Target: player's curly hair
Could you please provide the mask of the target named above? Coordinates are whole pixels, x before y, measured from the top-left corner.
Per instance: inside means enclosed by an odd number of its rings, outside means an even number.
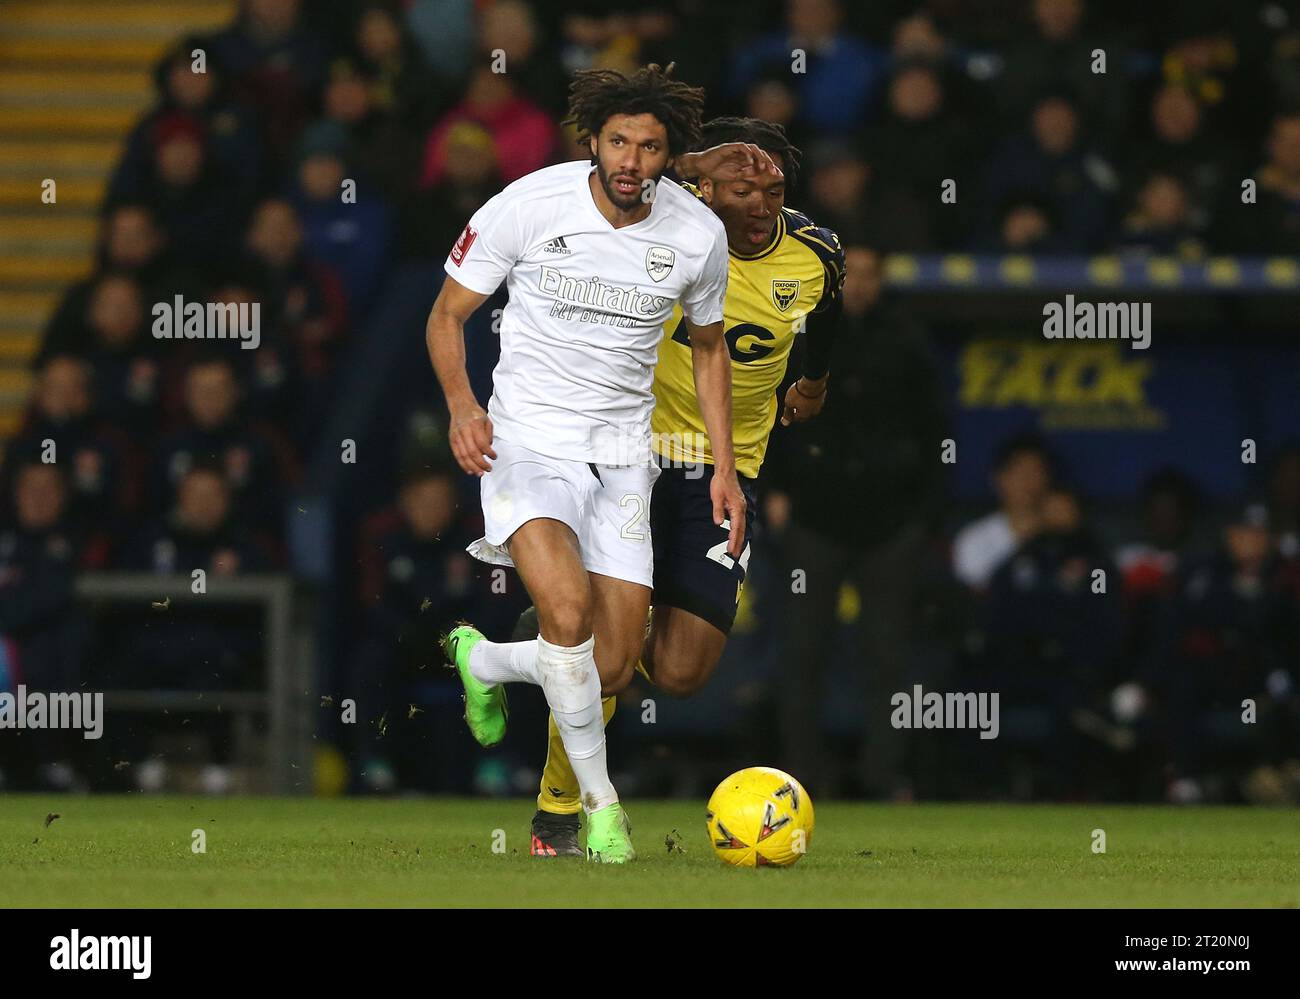
[[[791,143],[781,124],[751,117],[721,116],[711,119],[702,126],[700,139],[691,151],[706,149],[719,144],[734,142],[752,143],[772,156],[779,155],[782,160],[781,164],[787,183],[792,186],[796,178],[802,153],[800,149]]]
[[[665,69],[654,63],[641,68],[630,76],[611,69],[590,69],[576,72],[570,85],[568,112],[563,124],[576,126],[578,143],[586,148],[590,138],[598,134],[610,117],[621,114],[633,115],[647,113],[658,119],[666,129],[669,155],[674,155],[691,149],[698,140],[705,97],[705,90],[671,78],[675,65],[670,63]]]

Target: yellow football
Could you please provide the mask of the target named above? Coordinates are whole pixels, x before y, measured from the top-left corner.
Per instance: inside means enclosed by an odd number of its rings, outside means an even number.
[[[708,802],[706,818],[708,835],[716,855],[730,865],[742,867],[792,865],[808,850],[814,827],[813,804],[804,789],[794,777],[778,769],[760,766],[746,768],[731,775],[719,784]]]

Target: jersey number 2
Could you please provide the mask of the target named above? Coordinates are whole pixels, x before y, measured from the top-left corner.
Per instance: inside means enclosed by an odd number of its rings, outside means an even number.
[[[720,564],[729,570],[733,568],[737,561],[727,552],[729,538],[711,547],[706,553],[706,557]],[[742,571],[747,571],[751,550],[751,545],[747,541],[739,559]],[[730,531],[731,526],[729,518],[725,518],[721,525],[722,529]]]
[[[637,542],[646,542],[646,532],[641,526],[645,513],[645,500],[638,494],[624,494],[620,502],[620,508],[625,509],[631,504],[634,508],[634,512],[632,516],[623,526],[620,532],[621,539]]]

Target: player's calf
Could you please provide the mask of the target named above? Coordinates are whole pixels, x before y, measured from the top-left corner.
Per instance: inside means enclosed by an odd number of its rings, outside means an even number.
[[[608,697],[622,692],[630,684],[641,655],[651,592],[650,587],[625,580],[593,573],[591,577],[594,629],[596,640],[595,655],[601,681],[602,695]]]
[[[670,696],[689,697],[706,684],[721,657],[728,635],[715,624],[679,607],[665,604],[656,606],[650,632],[645,641],[642,659],[652,683]]]

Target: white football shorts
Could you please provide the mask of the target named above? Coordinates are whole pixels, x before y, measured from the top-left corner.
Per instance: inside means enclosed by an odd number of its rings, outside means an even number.
[[[583,565],[589,571],[653,588],[653,552],[649,519],[651,491],[661,469],[653,462],[627,466],[612,466],[549,457],[496,437],[492,443],[497,457],[479,482],[486,535],[465,549],[478,560],[497,565],[514,565],[505,546],[508,539],[526,522],[542,517],[568,524],[578,538]]]

